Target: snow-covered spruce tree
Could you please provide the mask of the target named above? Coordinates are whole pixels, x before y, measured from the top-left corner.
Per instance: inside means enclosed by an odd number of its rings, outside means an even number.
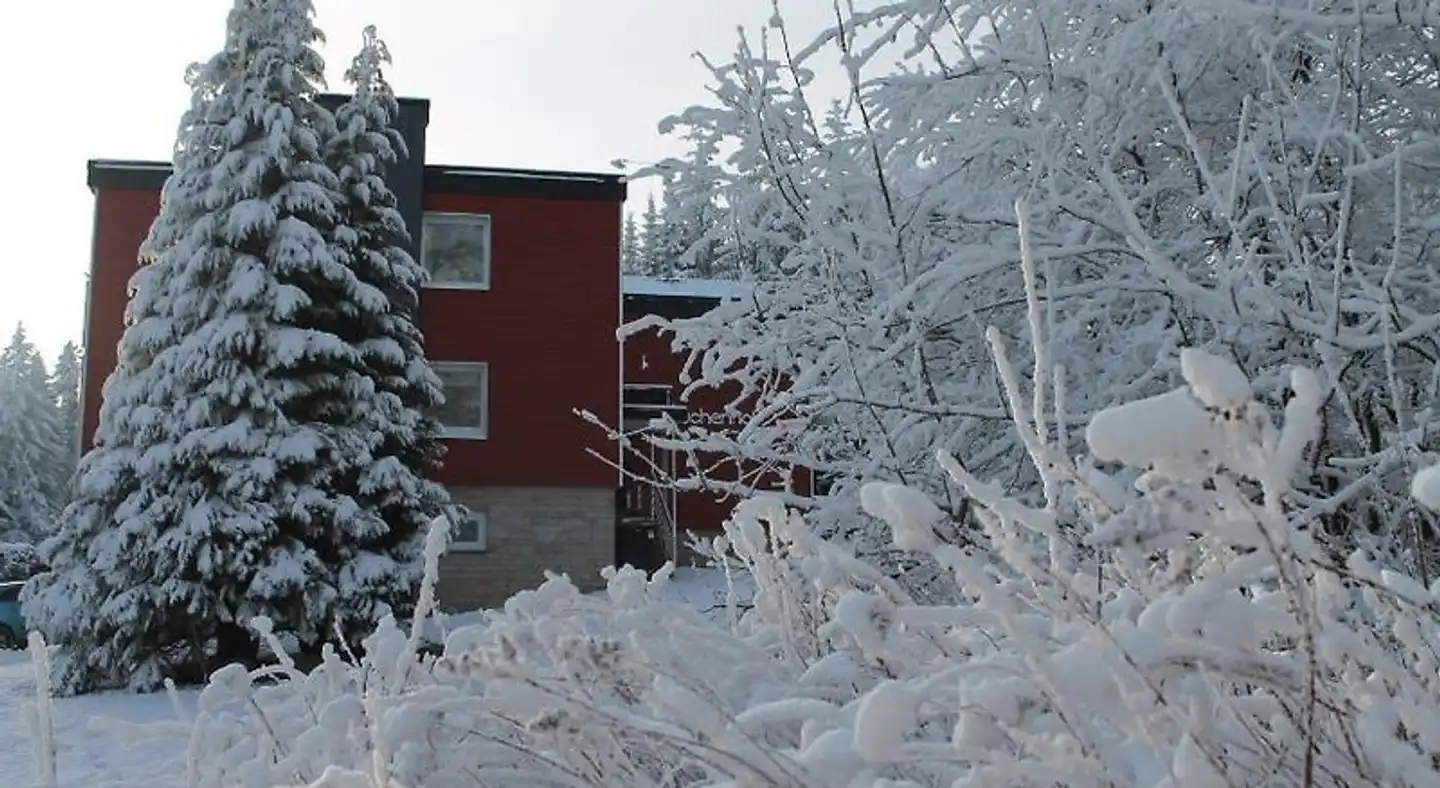
[[[661,258],[657,253],[652,239],[657,238],[660,232],[661,219],[657,203],[653,195],[649,195],[641,216],[635,258],[635,268],[634,273],[646,276],[668,276],[668,269],[663,267]]]
[[[421,334],[415,322],[425,271],[405,248],[410,236],[385,177],[386,168],[408,154],[403,137],[393,126],[400,107],[382,72],[390,54],[372,26],[364,31],[364,45],[345,76],[354,86],[354,95],[336,112],[336,133],[325,142],[325,157],[339,180],[341,221],[336,225],[333,245],[354,274],[353,294],[333,300],[336,333],[354,346],[372,387],[341,415],[345,427],[365,440],[357,449],[365,460],[357,465],[356,500],[368,511],[378,513],[387,529],[336,534],[339,540],[331,549],[340,558],[339,613],[354,622],[358,634],[380,617],[376,602],[386,602],[397,616],[408,616],[423,569],[420,552],[424,526],[449,506],[446,490],[426,477],[438,469],[443,452],[438,421],[429,413],[444,400],[440,381],[425,357]]]
[[[637,274],[642,273],[639,264],[641,238],[638,225],[633,215],[627,215],[624,219],[621,242],[621,261],[622,271],[627,274]]]
[[[69,692],[120,686],[154,688],[166,675],[193,681],[217,663],[254,659],[259,648],[248,622],[265,615],[286,645],[313,654],[339,623],[347,628],[391,605],[404,609],[413,594],[404,519],[390,524],[366,503],[391,499],[363,486],[399,476],[371,454],[378,444],[372,416],[355,412],[376,397],[365,352],[340,335],[378,302],[334,247],[340,182],[324,161],[323,141],[334,137],[334,118],[314,101],[323,73],[311,0],[237,0],[229,15],[224,51],[191,72],[192,106],[183,119],[160,213],[145,244],[116,369],[106,383],[97,447],[84,458],[77,476],[77,500],[66,510],[60,534],[44,550],[53,569],[27,588],[26,614],[60,651],[57,688]]]
[[[1267,402],[1284,397],[1282,365],[1291,358],[1318,368],[1329,389],[1322,438],[1309,477],[1294,493],[1325,530],[1366,543],[1374,533],[1426,578],[1433,570],[1417,559],[1433,519],[1402,494],[1417,451],[1434,447],[1436,328],[1440,323],[1440,252],[1430,240],[1436,206],[1433,87],[1438,78],[1423,3],[1352,2],[1319,10],[1299,1],[1173,0],[1099,7],[1085,0],[1043,3],[908,0],[846,17],[807,46],[791,49],[781,24],[713,70],[715,106],[692,109],[667,121],[696,151],[648,170],[672,182],[693,177],[737,222],[716,238],[723,268],[764,242],[794,233],[778,266],[786,275],[758,285],[754,297],[670,326],[699,386],[731,381],[760,404],[739,437],[676,426],[669,446],[751,458],[757,467],[809,466],[836,479],[832,498],[792,503],[819,508],[817,521],[882,552],[886,535],[853,507],[853,491],[868,478],[901,481],[927,492],[962,526],[972,507],[929,460],[937,442],[973,472],[1037,494],[1040,477],[1024,468],[982,337],[985,324],[1013,338],[1046,313],[1058,316],[1039,345],[1042,378],[1065,360],[1069,431],[1099,409],[1176,382],[1179,345],[1197,345],[1240,362]],[[1022,195],[1035,205],[1038,303],[1016,298],[1020,277],[1011,203]],[[827,69],[849,90],[847,100],[827,113],[810,101]],[[708,487],[744,492],[754,485],[709,478]]]
[[[712,200],[706,184],[693,177],[670,182],[666,185],[658,211],[658,219],[646,233],[645,245],[652,264],[661,275],[685,279],[735,278],[738,272],[716,268],[717,258],[711,248],[713,231],[719,221],[719,212]]]
[[[58,481],[61,488],[66,491],[63,502],[68,503],[68,492],[78,455],[81,420],[80,387],[83,370],[83,353],[74,341],[65,343],[50,376],[50,390],[56,409],[57,424],[64,450],[62,457],[62,477]]]
[[[50,395],[48,376],[43,359],[21,325],[16,328],[10,342],[0,354],[0,538],[6,541],[38,542],[51,533],[64,489],[61,478],[65,476],[63,438],[58,426],[56,409]]]

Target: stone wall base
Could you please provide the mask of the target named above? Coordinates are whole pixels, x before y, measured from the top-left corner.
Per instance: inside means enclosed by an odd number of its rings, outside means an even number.
[[[607,487],[449,487],[453,499],[487,516],[487,549],[481,552],[452,549],[441,561],[437,594],[442,611],[452,612],[499,607],[516,592],[541,585],[546,571],[567,574],[575,585],[586,591],[602,587],[601,569],[612,564],[615,557],[615,491]]]

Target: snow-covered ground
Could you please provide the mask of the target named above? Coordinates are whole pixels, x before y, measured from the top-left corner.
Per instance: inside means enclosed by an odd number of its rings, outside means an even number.
[[[124,730],[124,723],[148,723],[177,720],[177,714],[192,716],[197,691],[178,692],[179,709],[166,693],[146,694],[110,693],[54,700],[59,784],[62,788],[120,788],[125,787],[170,788],[184,785],[184,747],[180,741],[138,741]],[[34,675],[27,651],[0,651],[0,748],[0,787],[25,788],[36,784],[34,749],[28,708],[34,699]],[[671,597],[703,611],[717,611],[727,597],[724,573],[710,569],[678,568],[669,588]],[[478,620],[478,612],[447,616],[443,625],[450,630]]]
[[[141,723],[176,720],[176,705],[164,694],[139,695],[120,693],[108,693],[76,698],[56,699],[54,705],[59,785],[65,788],[139,786],[166,788],[184,785],[183,746],[179,741],[135,742],[113,723]],[[34,701],[34,675],[27,651],[0,651],[0,742],[0,785],[20,787],[36,785],[34,743],[29,720],[29,705]],[[193,713],[195,691],[178,693],[183,713]]]

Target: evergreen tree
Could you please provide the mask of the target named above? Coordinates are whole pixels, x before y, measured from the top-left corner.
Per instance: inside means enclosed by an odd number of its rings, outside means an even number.
[[[682,262],[682,256],[686,248],[686,238],[689,234],[687,225],[677,209],[668,186],[662,196],[657,219],[652,230],[647,232],[646,239],[647,251],[651,258],[658,275],[677,278],[686,278],[689,274]]]
[[[336,112],[337,132],[327,143],[327,158],[340,183],[342,220],[337,226],[335,249],[350,265],[359,285],[359,298],[337,301],[352,307],[352,313],[336,315],[340,331],[359,351],[370,386],[349,413],[349,433],[364,440],[348,449],[360,474],[355,484],[359,505],[380,516],[366,527],[338,533],[332,549],[339,558],[341,605],[346,631],[365,635],[387,606],[399,615],[410,615],[423,570],[422,542],[425,525],[448,506],[448,493],[425,476],[437,470],[443,453],[439,423],[427,414],[444,401],[440,382],[424,355],[421,334],[414,321],[426,272],[405,248],[410,238],[395,197],[384,178],[386,169],[408,153],[404,139],[393,125],[400,107],[382,72],[390,54],[372,26],[364,30],[364,43],[345,78],[354,85],[354,95]]]
[[[62,439],[48,385],[48,377],[43,359],[21,325],[17,327],[8,346],[0,354],[0,532],[6,541],[35,542],[45,537],[51,530],[62,488],[57,485],[61,475]]]
[[[733,278],[739,274],[735,271],[726,272],[717,268],[716,261],[714,232],[719,220],[713,197],[702,188],[687,180],[677,180],[666,185],[653,232],[647,232],[646,241],[657,266],[664,274],[681,278]]]
[[[740,272],[734,267],[721,265],[716,253],[721,212],[711,197],[687,181],[677,181],[664,186],[658,205],[654,195],[649,196],[637,229],[628,222],[622,241],[622,250],[628,246],[636,250],[628,255],[627,272],[667,278],[738,278]]]
[[[50,379],[51,396],[55,404],[57,423],[62,448],[61,461],[63,468],[63,477],[60,481],[60,486],[68,490],[77,459],[81,416],[80,399],[80,386],[83,367],[83,357],[79,346],[73,342],[67,342],[58,357]]]
[[[623,272],[631,274],[641,273],[640,262],[640,238],[638,226],[633,215],[626,215],[624,220],[621,241],[621,267]]]
[[[356,453],[353,406],[373,394],[362,353],[333,330],[374,300],[334,251],[339,181],[323,159],[322,141],[334,136],[334,118],[314,101],[324,74],[311,0],[234,0],[223,51],[189,73],[193,101],[181,123],[172,173],[163,190],[161,209],[144,247],[116,368],[105,386],[99,436],[77,472],[76,498],[61,518],[61,532],[42,550],[51,569],[26,587],[26,616],[61,650],[56,661],[58,691],[73,692],[109,687],[156,688],[166,675],[193,681],[220,662],[255,659],[259,648],[248,624],[257,616],[269,616],[282,639],[303,650],[317,649],[336,621],[337,605],[354,597],[339,587],[358,573],[351,555],[337,552],[338,534],[382,535],[386,523],[345,490],[370,474]]]
[[[647,198],[646,207],[641,217],[639,237],[641,242],[637,245],[637,273],[648,276],[662,276],[666,271],[661,264],[662,258],[655,246],[656,241],[660,236],[661,219],[654,196],[650,194]]]

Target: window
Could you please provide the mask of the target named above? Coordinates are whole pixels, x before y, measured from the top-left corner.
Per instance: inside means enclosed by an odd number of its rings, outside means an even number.
[[[488,515],[484,511],[472,511],[468,514],[467,518],[456,525],[451,534],[450,550],[462,552],[486,552],[488,548]]]
[[[488,365],[484,363],[432,362],[433,367],[440,379],[444,388],[445,403],[437,409],[435,415],[443,428],[442,437],[458,439],[484,439],[488,437]]]
[[[445,213],[426,213],[423,218],[421,255],[422,263],[431,276],[426,287],[439,288],[488,290],[490,286],[491,246],[491,221],[488,215]]]

